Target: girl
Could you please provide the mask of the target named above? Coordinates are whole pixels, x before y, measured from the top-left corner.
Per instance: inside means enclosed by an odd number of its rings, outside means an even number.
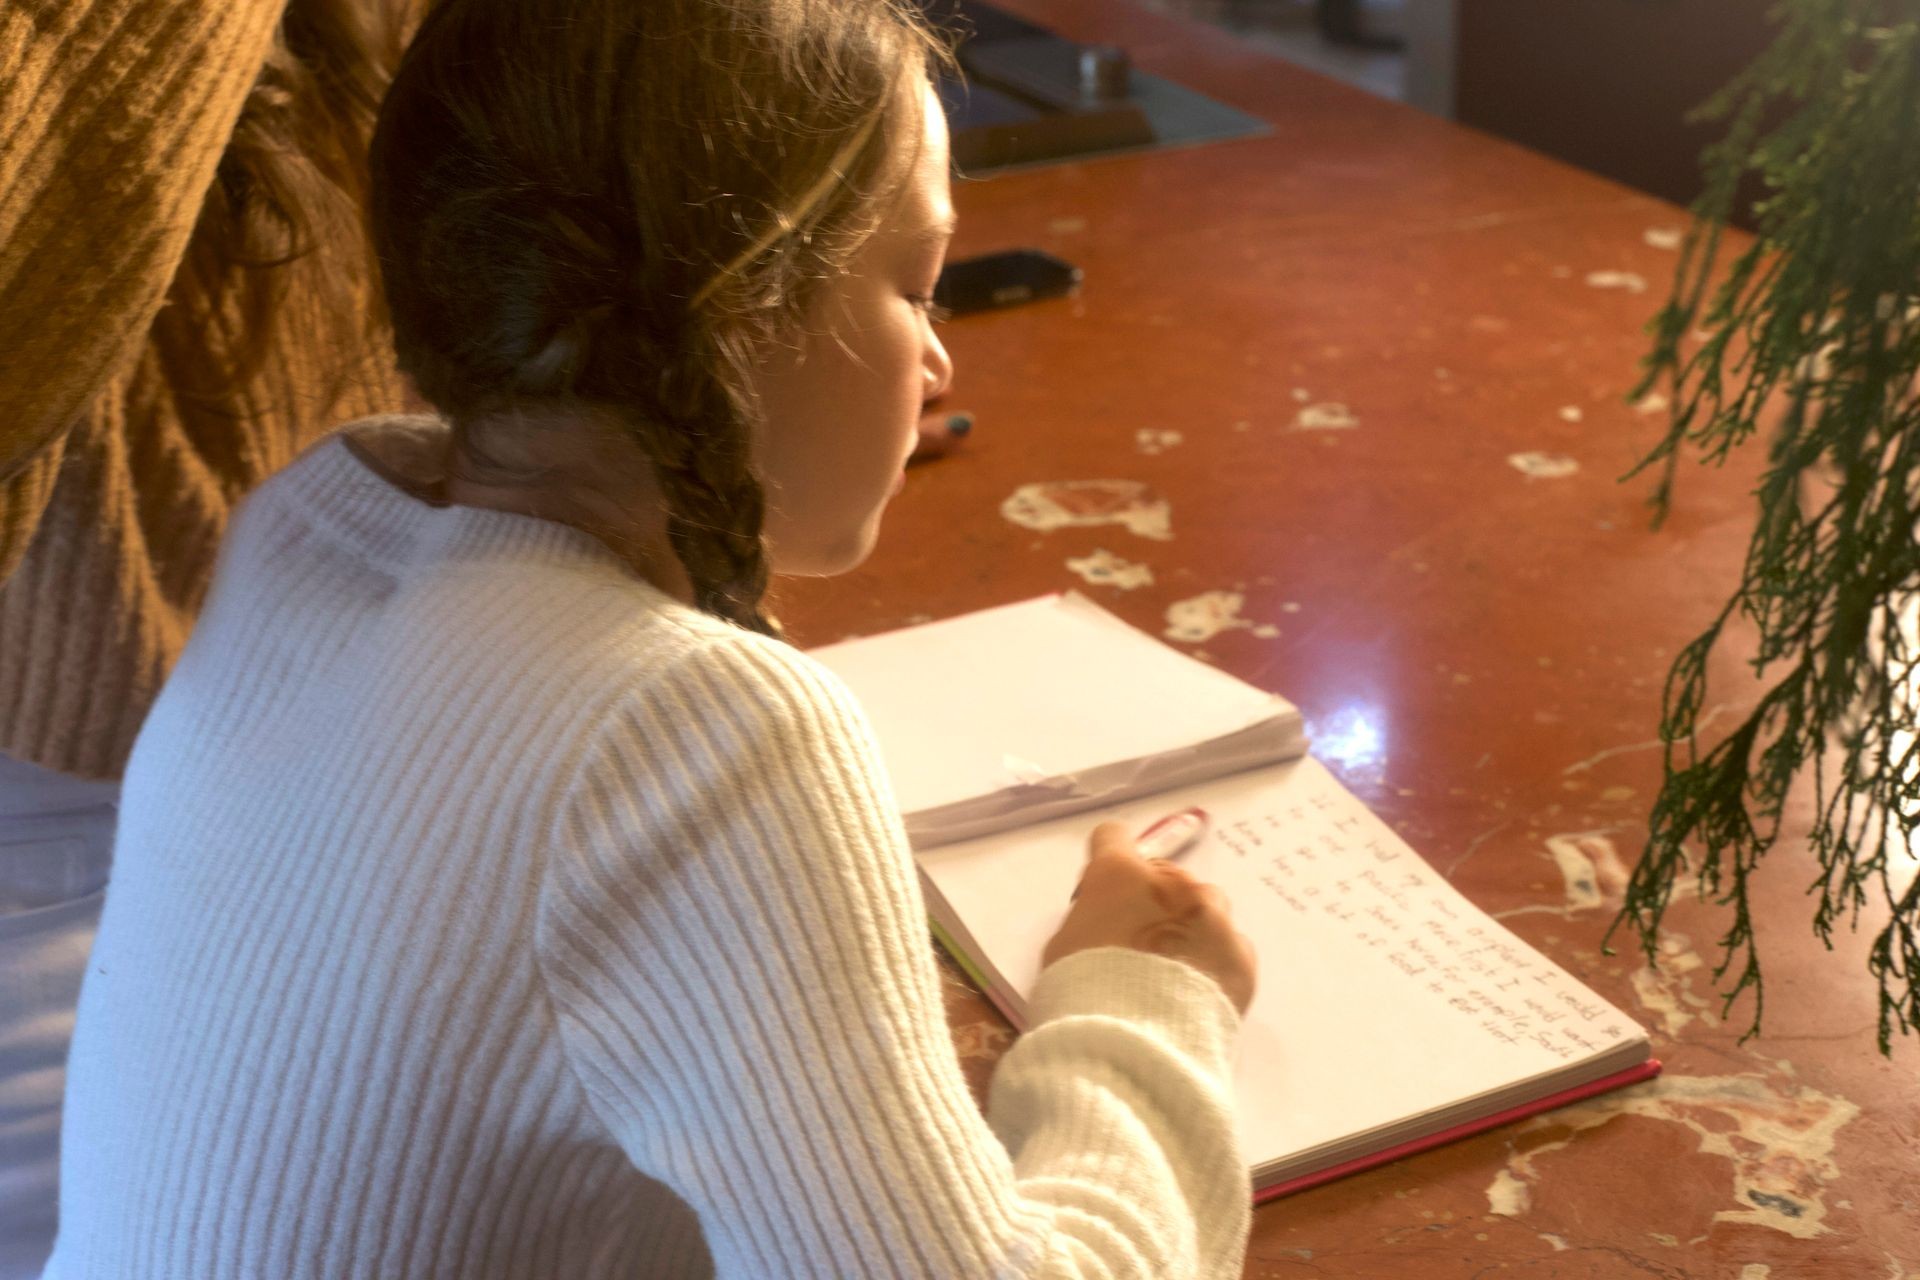
[[[142,733],[127,777],[115,879],[84,994],[70,1077],[63,1225],[48,1280],[112,1277],[1225,1277],[1239,1274],[1249,1195],[1229,1108],[1229,1059],[1253,964],[1212,892],[1103,827],[1033,1000],[1035,1026],[1000,1066],[989,1125],[970,1104],[945,1027],[910,858],[862,716],[829,675],[778,640],[759,603],[768,573],[838,573],[864,558],[914,438],[919,406],[952,376],[927,311],[951,222],[944,123],[927,83],[937,46],[906,9],[877,0],[443,0],[405,58],[376,134],[374,219],[400,358],[440,417],[369,420],[315,449],[251,498],[233,530],[204,620]]]

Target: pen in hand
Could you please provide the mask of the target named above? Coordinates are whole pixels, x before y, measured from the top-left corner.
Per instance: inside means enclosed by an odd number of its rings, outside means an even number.
[[[1136,847],[1141,856],[1148,860],[1175,861],[1192,851],[1206,835],[1210,826],[1210,817],[1204,809],[1193,807],[1165,816],[1151,825],[1136,838]]]
[[[1136,852],[1147,861],[1176,861],[1197,847],[1210,829],[1210,815],[1203,808],[1191,807],[1165,816],[1150,825],[1136,839]],[[1077,883],[1068,901],[1077,900],[1080,888]]]

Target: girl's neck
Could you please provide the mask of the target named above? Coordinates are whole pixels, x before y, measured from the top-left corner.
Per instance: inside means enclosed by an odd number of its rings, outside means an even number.
[[[667,537],[665,507],[650,471],[636,449],[603,439],[589,429],[566,433],[567,445],[554,448],[553,426],[543,427],[539,466],[496,455],[482,465],[461,448],[457,433],[449,428],[434,432],[392,430],[373,426],[347,433],[346,443],[367,466],[410,497],[437,507],[460,505],[555,522],[587,533],[606,546],[650,584],[687,604],[693,601],[693,588]]]

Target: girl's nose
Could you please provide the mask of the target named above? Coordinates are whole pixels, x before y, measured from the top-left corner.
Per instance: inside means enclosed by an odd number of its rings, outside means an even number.
[[[930,335],[930,343],[924,367],[926,382],[925,400],[930,402],[937,399],[949,389],[953,378],[954,368],[952,359],[937,335]]]

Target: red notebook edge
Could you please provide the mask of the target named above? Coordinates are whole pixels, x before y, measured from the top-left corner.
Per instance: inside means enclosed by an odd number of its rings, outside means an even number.
[[[1418,1138],[1254,1190],[1254,1204],[1261,1204],[1411,1156],[1542,1113],[1655,1078],[1664,1069],[1659,1059],[1651,1058],[1589,1082]]]
[[[1652,1079],[1661,1074],[1664,1066],[1658,1058],[1650,1058],[1599,1078],[1483,1117],[1264,1187],[1254,1188],[1253,1203],[1258,1205],[1405,1158],[1539,1114]],[[997,997],[991,984],[939,924],[929,920],[935,939],[973,980],[978,989],[1017,1033],[1025,1031],[1025,1019],[1003,999]]]

